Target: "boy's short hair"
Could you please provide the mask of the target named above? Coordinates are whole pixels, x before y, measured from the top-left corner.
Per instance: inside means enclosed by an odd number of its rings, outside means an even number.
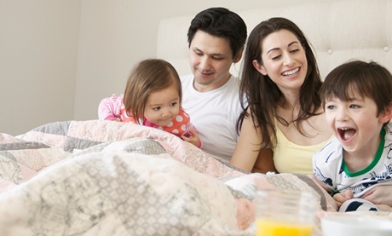
[[[200,12],[194,17],[188,30],[188,47],[190,47],[192,41],[197,31],[200,30],[205,32],[213,36],[224,38],[229,40],[231,50],[233,54],[233,59],[240,51],[244,46],[246,41],[247,35],[247,28],[245,23],[243,19],[237,14],[225,8],[218,7],[214,8],[209,8]]]
[[[357,92],[363,97],[367,97],[373,99],[377,106],[377,116],[381,114],[392,102],[392,75],[386,68],[373,61],[368,63],[360,60],[354,60],[341,65],[332,70],[326,77],[322,86],[320,93],[323,103],[323,105],[328,98],[335,97],[344,101],[349,101],[353,96],[353,91]]]

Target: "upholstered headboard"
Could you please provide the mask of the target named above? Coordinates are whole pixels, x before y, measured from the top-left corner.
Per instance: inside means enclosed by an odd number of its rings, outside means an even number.
[[[272,7],[253,9],[237,12],[246,22],[248,29],[248,35],[255,26],[262,21],[272,17],[279,16],[287,18],[296,23],[303,31],[314,48],[323,79],[328,72],[338,65],[351,59],[373,60],[388,68],[392,73],[392,0],[341,0],[339,1],[325,2],[325,1],[296,4],[294,0],[290,5]],[[157,57],[165,59],[172,63],[181,75],[191,73],[188,60],[187,30],[194,15],[175,17],[164,19],[160,22],[157,43]],[[241,68],[239,62],[230,69],[234,75],[238,75]]]

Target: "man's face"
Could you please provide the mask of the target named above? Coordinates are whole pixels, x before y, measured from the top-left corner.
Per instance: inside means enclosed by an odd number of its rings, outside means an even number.
[[[194,76],[194,85],[195,89],[201,92],[209,91],[218,88],[227,82],[230,77],[229,70],[232,64],[239,61],[239,59],[234,60],[228,39],[213,36],[203,31],[198,30],[195,35],[189,47],[189,59],[192,72]]]

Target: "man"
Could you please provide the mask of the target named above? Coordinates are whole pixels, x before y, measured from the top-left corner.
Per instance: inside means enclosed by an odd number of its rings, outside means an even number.
[[[236,128],[237,119],[241,111],[241,106],[239,100],[239,79],[231,75],[229,71],[232,64],[240,61],[244,47],[247,35],[247,30],[245,22],[239,15],[224,8],[209,8],[197,14],[191,22],[188,32],[189,54],[189,58],[192,74],[181,77],[182,87],[182,106],[191,117],[191,121],[197,129],[198,134],[203,143],[202,150],[213,155],[218,159],[228,164],[237,142],[238,136]],[[112,97],[103,99],[99,106],[99,119],[115,120],[122,100],[118,100],[118,96],[113,95]],[[117,104],[114,108],[109,101],[116,98]]]
[[[197,128],[198,135],[203,142],[203,150],[211,154],[223,162],[228,164],[237,142],[238,136],[236,128],[237,119],[241,111],[239,99],[239,79],[231,75],[229,71],[232,64],[240,61],[247,35],[247,30],[245,22],[239,15],[224,8],[209,8],[197,14],[191,22],[188,32],[189,54],[189,58],[192,74],[181,77],[183,95],[182,102],[183,108],[189,113],[192,122]]]

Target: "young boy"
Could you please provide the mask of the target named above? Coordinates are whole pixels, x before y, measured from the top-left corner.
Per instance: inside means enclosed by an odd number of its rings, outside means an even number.
[[[376,205],[362,198],[367,192],[376,186],[385,185],[392,185],[392,124],[388,122],[392,117],[392,75],[388,70],[374,62],[367,63],[362,61],[351,61],[337,67],[328,74],[325,80],[320,93],[323,101],[327,123],[336,137],[313,156],[313,171],[315,176],[324,188],[332,194],[341,211],[372,210],[381,210],[391,206],[390,204]]]

